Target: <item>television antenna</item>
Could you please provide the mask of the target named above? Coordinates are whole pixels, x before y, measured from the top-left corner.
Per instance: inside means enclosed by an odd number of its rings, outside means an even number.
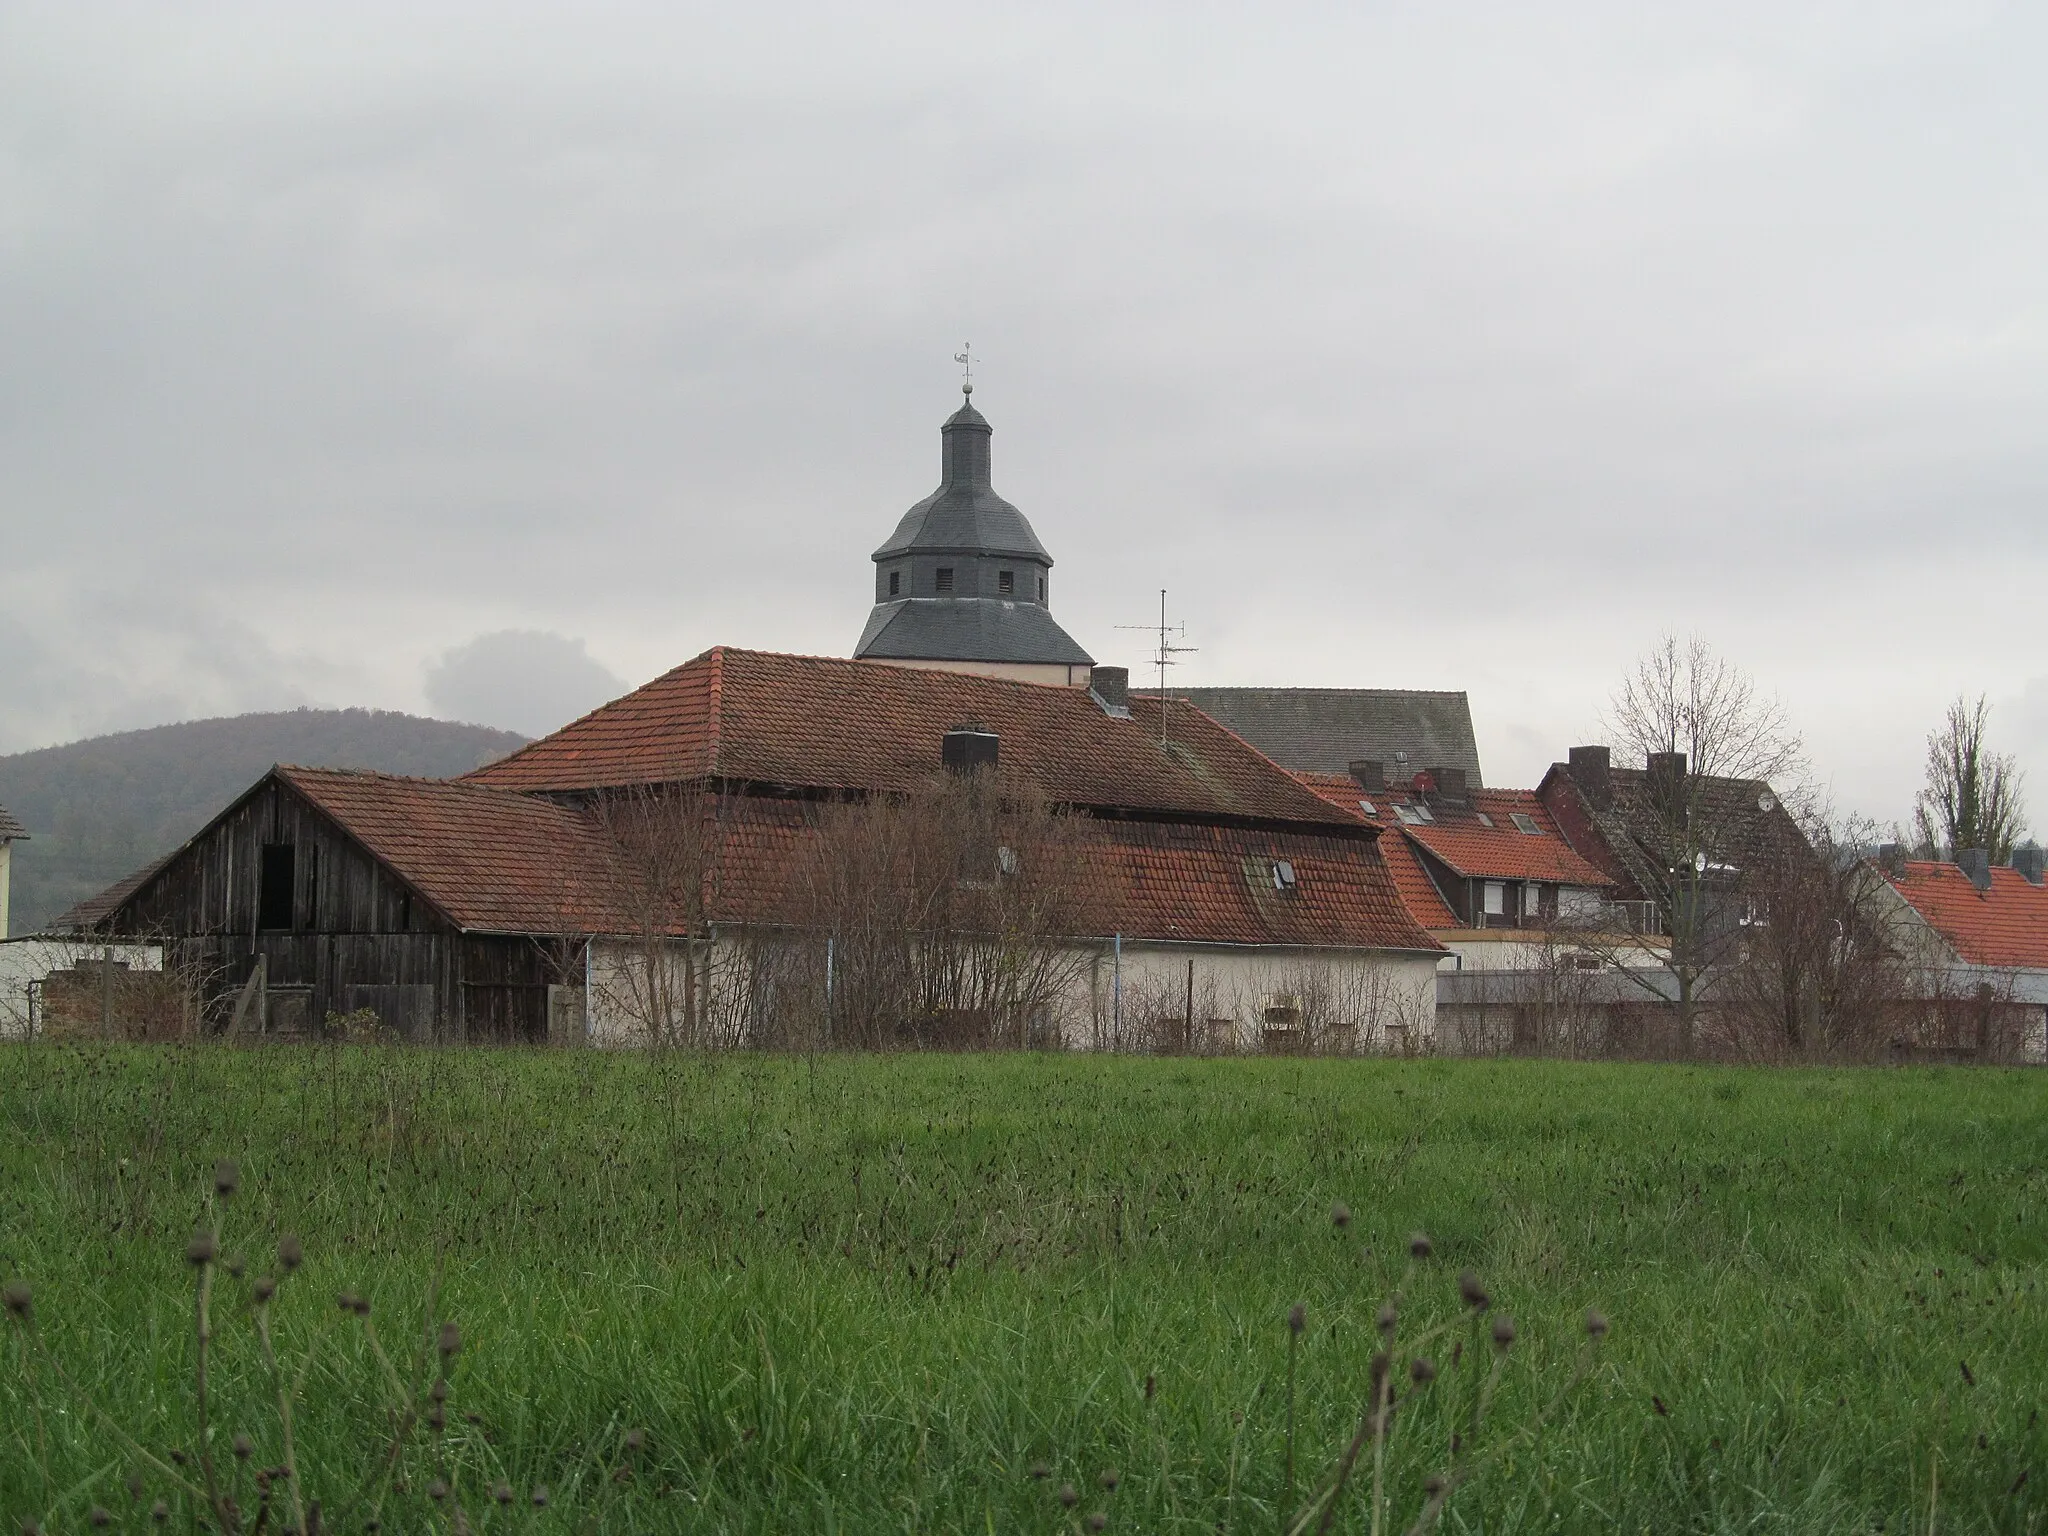
[[[1176,657],[1195,653],[1198,648],[1176,643],[1186,637],[1186,622],[1170,623],[1167,616],[1167,589],[1160,589],[1160,610],[1157,624],[1114,626],[1119,629],[1148,631],[1156,634],[1156,648],[1152,663],[1158,674],[1157,693],[1160,703],[1160,740],[1163,746],[1167,739],[1167,715],[1169,702],[1166,687],[1167,668],[1177,664]]]

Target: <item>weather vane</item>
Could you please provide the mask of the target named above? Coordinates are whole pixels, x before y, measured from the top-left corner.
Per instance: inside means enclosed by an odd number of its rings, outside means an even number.
[[[963,367],[963,395],[971,396],[973,390],[972,367],[975,360],[972,354],[971,343],[963,343],[963,350],[954,355],[954,361]]]

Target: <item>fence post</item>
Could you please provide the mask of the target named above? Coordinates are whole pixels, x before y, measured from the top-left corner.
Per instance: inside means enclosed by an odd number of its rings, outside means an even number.
[[[1121,935],[1119,931],[1113,938],[1113,1016],[1112,1049],[1120,1049],[1122,1044],[1121,1015]]]

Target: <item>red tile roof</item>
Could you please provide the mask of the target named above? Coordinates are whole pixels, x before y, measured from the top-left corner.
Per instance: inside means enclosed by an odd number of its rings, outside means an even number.
[[[1227,944],[1322,946],[1433,950],[1436,943],[1410,920],[1384,864],[1357,838],[1214,826],[1089,819],[1079,827],[1103,935]],[[278,774],[435,905],[456,927],[484,932],[628,933],[635,921],[609,838],[591,815],[545,799],[466,783],[411,779],[361,772],[280,768]],[[709,916],[719,922],[794,922],[796,880],[817,838],[816,806],[795,800],[731,796],[721,808],[724,833],[706,876]],[[1291,893],[1274,889],[1272,863],[1289,860],[1297,877]]]
[[[467,776],[475,784],[532,792],[704,779],[815,789],[910,790],[938,770],[943,733],[965,723],[998,733],[1004,770],[1025,776],[1056,803],[1188,818],[1350,828],[1357,818],[1344,816],[1226,729],[1188,705],[1132,696],[1128,721],[1110,717],[1084,691],[878,663],[716,648],[557,732]],[[1168,709],[1166,743],[1161,742],[1160,708]]]
[[[1491,789],[1471,791],[1469,807],[1459,808],[1431,802],[1436,821],[1415,827],[1399,821],[1392,807],[1414,799],[1407,789],[1365,793],[1348,775],[1298,773],[1296,777],[1332,804],[1345,807],[1369,821],[1362,807],[1370,802],[1386,830],[1378,844],[1410,912],[1424,928],[1441,929],[1461,926],[1421,862],[1417,849],[1426,851],[1463,878],[1528,880],[1606,889],[1614,882],[1578,855],[1564,839],[1548,810],[1533,792]],[[1537,835],[1517,830],[1511,817],[1517,812],[1529,816],[1541,831]],[[1481,812],[1494,823],[1490,828],[1477,819]]]
[[[1462,877],[1536,881],[1597,888],[1609,886],[1613,881],[1576,852],[1564,840],[1545,806],[1532,791],[1481,790],[1472,792],[1469,811],[1432,806],[1438,820],[1418,826],[1402,824],[1400,831]],[[1541,831],[1534,835],[1517,829],[1511,817],[1517,813],[1530,817]],[[1477,819],[1482,813],[1494,823],[1490,828]]]
[[[1093,888],[1087,895],[1100,936],[1221,944],[1364,948],[1433,951],[1440,946],[1412,920],[1383,861],[1374,856],[1370,844],[1351,838],[1229,827],[1088,818],[1077,829]],[[796,921],[796,880],[818,834],[809,808],[792,801],[752,798],[727,800],[727,839],[713,880],[716,914],[722,921]],[[1272,865],[1280,859],[1291,864],[1296,879],[1291,891],[1276,890]]]
[[[1375,845],[1387,867],[1407,911],[1418,925],[1426,929],[1449,929],[1459,927],[1458,920],[1423,867],[1413,847],[1393,829],[1386,828]],[[1383,792],[1379,797],[1365,796],[1351,776],[1303,771],[1295,777],[1331,803],[1345,807],[1377,827],[1383,823],[1365,815],[1363,805],[1369,801],[1385,817],[1387,801]]]
[[[28,839],[29,835],[26,829],[12,815],[7,812],[4,806],[0,806],[0,842]]]
[[[2008,969],[2048,968],[2048,887],[2033,885],[2011,867],[1992,867],[1990,889],[1980,892],[1958,865],[1914,860],[1905,865],[1903,874],[1885,876],[1929,925],[1942,935],[1966,964]]]
[[[406,778],[369,772],[280,766],[276,773],[429,901],[456,927],[466,931],[546,934],[626,931],[632,925],[615,900],[619,887],[610,843],[590,817],[548,800],[452,781]]]

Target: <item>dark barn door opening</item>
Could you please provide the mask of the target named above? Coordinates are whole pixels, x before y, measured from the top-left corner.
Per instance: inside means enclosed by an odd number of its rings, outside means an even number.
[[[258,911],[258,928],[264,930],[290,930],[293,925],[296,850],[293,844],[265,844],[261,851]]]

